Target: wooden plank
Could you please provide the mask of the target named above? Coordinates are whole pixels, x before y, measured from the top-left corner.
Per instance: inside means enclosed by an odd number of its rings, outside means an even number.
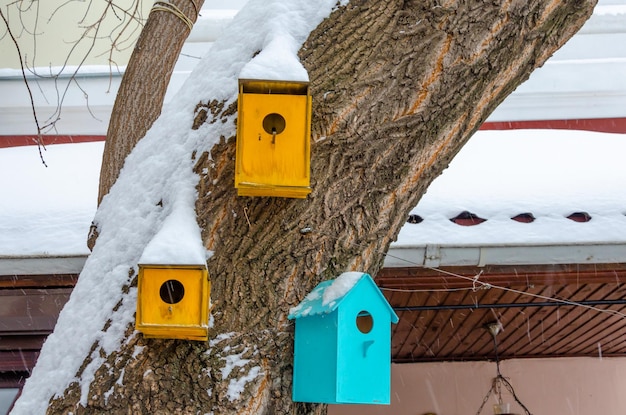
[[[417,340],[421,333],[420,327],[425,327],[422,323],[423,315],[418,313],[398,312],[399,320],[392,334],[392,356],[410,356],[413,349],[417,344]],[[425,295],[419,296],[420,293],[412,293],[407,292],[403,293],[395,293],[393,299],[393,304],[401,304],[405,305],[417,303],[422,303],[421,299],[427,299]],[[402,300],[397,300],[398,297]]]
[[[40,349],[49,333],[37,334],[15,335],[8,335],[4,334],[0,336],[0,351],[20,350],[38,350]]]
[[[624,343],[624,323],[599,312],[573,306],[532,307],[533,302],[548,302],[544,298],[533,299],[529,294],[538,294],[548,298],[558,298],[576,301],[623,299],[626,295],[626,286],[620,283],[623,277],[623,264],[611,265],[536,267],[497,267],[482,273],[479,280],[495,285],[492,289],[478,291],[472,296],[444,295],[438,292],[422,292],[431,289],[449,289],[455,287],[471,287],[471,280],[449,281],[450,275],[438,276],[436,271],[408,268],[399,270],[400,280],[394,278],[397,269],[384,269],[376,279],[380,286],[401,286],[409,290],[417,286],[421,294],[420,301],[410,301],[410,293],[390,297],[391,306],[443,305],[443,310],[405,311],[400,313],[401,324],[393,334],[393,356],[394,362],[481,359],[494,357],[493,338],[482,326],[488,321],[497,319],[503,323],[505,330],[498,335],[498,353],[501,358],[521,357],[598,355],[598,342],[605,345],[605,356],[623,354],[626,350]],[[468,304],[468,300],[482,305],[527,303],[532,306],[520,308],[445,310],[446,305]],[[462,270],[456,268],[452,272],[470,277],[476,275],[476,268],[468,267]],[[623,310],[625,306],[616,304],[602,307]],[[504,288],[515,288],[517,293],[497,289],[499,283]],[[507,273],[495,275],[495,271]],[[402,324],[407,318],[410,324]]]
[[[21,333],[48,333],[52,331],[61,310],[69,298],[72,289],[64,288],[58,289],[20,289],[0,290],[0,334]]]
[[[444,267],[437,269],[415,267],[399,268],[385,268],[380,271],[375,280],[380,287],[391,288],[416,289],[439,289],[472,287],[472,278],[479,275],[479,282],[506,287],[524,285],[553,285],[599,283],[626,283],[626,262],[616,264],[569,264],[506,266],[466,267]]]
[[[21,388],[24,384],[26,379],[30,374],[27,372],[10,372],[6,373],[0,373],[0,388]]]
[[[0,372],[30,372],[34,366],[39,355],[39,351],[25,350],[14,350],[10,351],[0,351]]]
[[[17,288],[70,288],[75,286],[78,278],[78,274],[59,274],[55,275],[0,275],[0,289]]]

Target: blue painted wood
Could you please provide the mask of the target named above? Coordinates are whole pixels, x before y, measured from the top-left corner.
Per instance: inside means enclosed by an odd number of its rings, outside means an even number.
[[[296,325],[294,361],[294,372],[292,393],[295,401],[306,402],[334,402],[336,393],[337,375],[336,370],[328,370],[337,366],[337,313],[310,316],[299,320]],[[325,333],[319,336],[310,335],[314,333]]]
[[[294,373],[292,395],[293,401],[328,403],[389,404],[390,398],[390,387],[391,323],[397,323],[398,318],[372,279],[368,274],[362,274],[354,286],[343,296],[328,304],[323,304],[323,294],[332,284],[334,280],[322,282],[296,307],[292,309],[289,318],[295,320]],[[358,316],[366,321],[370,315],[373,325],[362,330],[357,325]]]

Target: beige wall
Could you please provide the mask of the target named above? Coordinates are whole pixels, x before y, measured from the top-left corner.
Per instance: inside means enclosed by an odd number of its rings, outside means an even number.
[[[517,395],[533,415],[623,415],[626,411],[626,358],[562,358],[558,359],[530,359],[505,361],[501,363],[501,372],[512,384]],[[461,362],[457,363],[431,363],[392,365],[392,390],[390,406],[346,406],[330,405],[328,415],[421,415],[431,412],[437,415],[474,415],[489,389],[496,370],[494,362]],[[493,414],[492,405],[495,401],[492,396],[481,414]],[[519,406],[511,405],[512,412],[524,414]],[[513,403],[513,399],[503,394],[505,400]]]
[[[26,0],[22,1],[8,0],[0,0],[0,7],[10,23],[11,30],[17,38],[22,55],[28,67],[37,67],[60,66],[65,64],[78,66],[88,53],[88,57],[84,63],[88,65],[109,65],[109,52],[112,43],[117,37],[125,23],[118,18],[125,15],[119,10],[115,15],[111,9],[105,10],[108,1],[60,1],[52,0],[38,1]],[[138,23],[132,23],[126,30],[126,34],[117,39],[119,49],[114,52],[112,58],[114,63],[121,65],[126,64],[140,29]],[[20,68],[15,46],[6,31],[3,21],[0,25],[0,68]],[[146,18],[153,0],[116,0],[115,3],[132,11],[135,1],[142,2],[139,17]],[[106,13],[94,44],[95,30],[86,31],[88,27],[96,23],[106,10]],[[78,43],[77,49],[71,50]]]

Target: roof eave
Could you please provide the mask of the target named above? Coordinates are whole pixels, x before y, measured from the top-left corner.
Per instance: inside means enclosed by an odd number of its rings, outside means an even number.
[[[415,267],[465,266],[508,265],[575,264],[591,264],[623,262],[626,257],[626,243],[574,243],[570,244],[504,244],[460,246],[431,244],[427,245],[401,246],[392,246],[387,253],[384,263],[384,268]]]
[[[38,275],[61,274],[80,274],[88,255],[33,255],[31,256],[0,256],[0,275]]]

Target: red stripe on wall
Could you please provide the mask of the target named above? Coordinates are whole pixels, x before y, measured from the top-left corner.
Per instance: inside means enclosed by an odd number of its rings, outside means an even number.
[[[581,130],[614,133],[626,133],[626,118],[601,118],[597,119],[583,119],[561,120],[547,120],[525,121],[491,122],[486,122],[481,126],[480,130],[499,130],[522,129],[558,129]]]
[[[558,129],[581,130],[615,133],[626,133],[626,117],[622,118],[575,119],[569,120],[545,120],[523,121],[485,122],[480,129],[485,130],[537,129]],[[106,136],[102,135],[42,135],[43,145],[89,142],[105,141]],[[0,148],[37,145],[37,135],[4,135],[0,137]]]
[[[42,140],[44,145],[61,144],[91,142],[104,141],[107,136],[101,135],[43,135]],[[0,137],[0,148],[16,147],[20,146],[37,145],[37,135],[4,135]]]

